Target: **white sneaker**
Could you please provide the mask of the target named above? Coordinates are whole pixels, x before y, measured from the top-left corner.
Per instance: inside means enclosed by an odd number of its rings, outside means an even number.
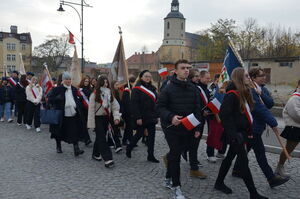
[[[10,123],[14,120],[10,118],[9,118],[8,121],[8,123]]]
[[[17,123],[18,127],[19,126],[23,125],[21,123]]]
[[[31,129],[31,126],[27,124],[26,125],[26,129],[29,130]]]
[[[207,157],[208,162],[215,163],[216,163],[216,157],[214,156],[210,157]]]
[[[218,152],[216,156],[216,158],[223,159],[225,158],[225,155]]]
[[[165,178],[164,183],[164,187],[172,190],[172,179],[170,178]]]
[[[182,193],[180,186],[178,186],[174,188],[175,196],[174,194],[174,199],[185,199],[185,198]]]
[[[4,119],[3,116],[0,120],[0,122],[4,122]]]
[[[36,132],[39,133],[37,132],[41,132],[41,130],[38,126],[38,128],[36,128]]]
[[[115,149],[115,152],[118,153],[122,151],[122,147],[119,147]]]

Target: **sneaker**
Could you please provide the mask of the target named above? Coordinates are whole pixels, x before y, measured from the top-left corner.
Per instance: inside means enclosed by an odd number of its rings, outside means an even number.
[[[37,129],[36,127],[36,131],[37,133],[41,132],[41,129],[38,127]]]
[[[176,186],[178,187],[174,187],[174,191],[175,195],[174,194],[174,199],[185,199],[185,197],[184,197],[182,192],[180,186]]]
[[[197,163],[198,167],[203,167],[203,164],[201,163],[197,160]]]
[[[190,177],[193,177],[201,179],[206,179],[207,177],[207,175],[206,175],[202,172],[198,170],[190,170]]]
[[[225,155],[218,152],[216,156],[216,158],[223,159],[225,158]]]
[[[26,125],[26,129],[29,130],[31,129],[31,126],[27,124]]]
[[[216,157],[212,156],[213,157],[207,157],[208,162],[212,163],[216,163]]]
[[[4,122],[4,119],[3,116],[0,120],[0,122]]]
[[[118,153],[122,151],[122,147],[117,147],[115,150],[116,153]]]
[[[232,194],[232,190],[227,186],[223,183],[224,184],[217,184],[217,182],[214,186],[215,189],[220,191],[226,194]]]
[[[8,123],[10,123],[14,121],[12,120],[14,119],[10,118],[8,119]]]
[[[287,180],[288,182],[290,178],[286,177],[278,176],[280,175],[275,175],[270,181],[269,179],[269,184],[271,188],[273,188],[281,185],[287,182]]]
[[[172,179],[170,178],[165,178],[164,183],[164,187],[172,190]]]
[[[289,178],[290,176],[290,174],[286,172],[283,165],[279,164],[278,164],[276,169],[275,172],[276,175],[280,175],[280,176],[288,178],[287,177]]]
[[[107,160],[109,161],[105,161],[105,166],[106,168],[110,168],[114,166],[114,161],[112,160]]]
[[[102,161],[102,158],[100,154],[99,157],[95,155],[92,155],[92,159],[98,161]]]
[[[23,125],[21,123],[17,123],[18,127],[19,126]]]

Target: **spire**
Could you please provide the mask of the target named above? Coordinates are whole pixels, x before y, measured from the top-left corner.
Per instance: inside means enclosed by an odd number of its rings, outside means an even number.
[[[172,0],[171,7],[171,11],[174,12],[178,12],[179,10],[179,1],[177,0]]]

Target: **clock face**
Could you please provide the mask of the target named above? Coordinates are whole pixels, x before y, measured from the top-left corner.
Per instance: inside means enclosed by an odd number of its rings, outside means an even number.
[[[178,6],[172,6],[172,11],[178,11]]]

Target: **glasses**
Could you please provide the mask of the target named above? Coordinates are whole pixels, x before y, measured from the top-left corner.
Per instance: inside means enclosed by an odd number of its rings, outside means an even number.
[[[192,68],[189,66],[183,67],[185,66],[179,68],[182,70],[188,69],[188,70]]]
[[[148,76],[146,75],[142,77],[148,78],[151,78],[153,76]]]

